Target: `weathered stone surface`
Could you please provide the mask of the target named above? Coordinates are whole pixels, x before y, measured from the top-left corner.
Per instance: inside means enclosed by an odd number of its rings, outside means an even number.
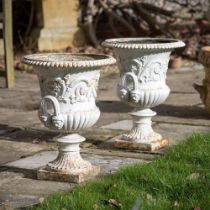
[[[8,127],[21,128],[32,127],[33,125],[38,123],[39,121],[37,114],[37,111],[34,111],[28,112],[20,110],[14,109],[0,108],[1,122],[1,124],[5,126],[6,124]]]
[[[143,160],[135,158],[123,157],[116,156],[95,154],[89,153],[85,152],[87,153],[82,153],[82,157],[86,160],[90,161],[93,165],[97,165],[101,166],[101,171],[103,175],[105,174],[109,174],[114,172],[120,167],[127,164],[130,164],[138,162],[144,162]],[[53,160],[57,157],[58,152],[56,151],[45,151],[36,154],[32,156],[20,159],[16,161],[11,162],[7,164],[4,165],[8,167],[9,167],[25,169],[32,170],[36,170],[43,167],[49,162]]]
[[[163,154],[162,151],[159,150],[152,153],[147,152],[131,151],[121,150],[113,148],[113,146],[110,150],[110,146],[106,142],[99,145],[99,149],[91,148],[81,150],[86,154],[88,155],[89,153],[89,158],[93,157],[90,155],[94,154],[99,156],[100,157],[105,157],[111,161],[112,161],[111,158],[114,158],[115,160],[113,163],[114,165],[116,160],[117,162],[117,158],[129,158],[125,160],[134,159],[138,159],[140,162],[149,161],[159,158]],[[93,161],[92,163],[96,164],[93,158],[92,162]],[[116,168],[117,170],[117,166],[116,164]],[[102,159],[101,161],[103,162]],[[120,159],[119,160],[120,162]]]
[[[95,125],[96,126],[93,126],[98,128],[105,125],[122,120],[131,119],[131,115],[130,117],[129,113],[125,112],[121,113],[123,112],[107,112],[106,109],[102,111],[101,112],[101,113],[100,117],[98,121]],[[101,110],[101,107],[99,105],[99,109]],[[120,106],[119,104],[118,106]]]
[[[35,130],[27,128],[22,129],[15,127],[10,127],[8,128],[8,132],[3,133],[5,134],[0,135],[0,139],[4,139],[9,140],[15,142],[27,142],[34,143],[39,144],[37,143],[42,143],[46,144],[46,142],[55,143],[56,143],[55,140],[60,134],[59,132],[52,132],[46,129],[47,130]],[[13,129],[12,131],[9,131],[9,129]]]
[[[163,137],[167,138],[169,141],[169,146],[173,146],[179,143],[180,143],[186,138],[190,136],[195,133],[209,133],[210,131],[210,127],[200,126],[187,125],[179,124],[163,123],[159,123],[161,124],[156,124],[154,125],[154,129],[163,134]]]
[[[27,94],[23,94],[25,93],[20,91],[14,90],[10,90],[12,91],[8,92],[5,90],[3,90],[1,94],[0,102],[0,107],[4,107],[8,109],[20,109],[27,111],[31,111],[36,110],[40,107],[39,106],[40,93],[36,91],[28,91]],[[15,101],[16,101],[16,103],[12,103]],[[24,100],[24,105],[23,103]]]
[[[16,161],[11,162],[5,165],[5,171],[0,172],[0,201],[15,208],[18,208],[35,204],[35,203],[39,202],[39,199],[45,197],[45,196],[54,192],[70,190],[75,186],[72,184],[57,182],[36,180],[36,176],[32,176],[31,173],[35,174],[37,169],[47,164],[48,162],[53,160],[57,155],[57,151],[44,151],[46,152],[41,152],[29,157],[23,158]],[[83,157],[95,165],[100,165],[102,171],[101,176],[109,174],[114,172],[124,165],[135,163],[144,163],[146,162],[138,158],[140,154],[130,154],[135,158],[123,157],[123,153],[118,151],[110,153],[113,155],[111,157],[108,151],[101,152],[98,150],[95,152],[91,150],[85,150],[85,153],[82,154]],[[148,155],[148,159],[152,158]],[[98,155],[94,154],[98,152]]]
[[[61,1],[53,0],[46,0],[44,1],[38,1],[38,15],[37,13],[38,19],[39,27],[44,27],[41,29],[40,36],[38,42],[38,48],[40,51],[47,50],[54,50],[63,49],[74,44],[79,45],[84,45],[86,43],[84,34],[81,29],[78,28],[77,23],[78,18],[79,14],[78,7],[79,2],[76,0],[65,0]]]
[[[125,130],[127,131],[131,129],[133,125],[133,122],[130,120],[125,120],[116,122],[106,125],[105,125],[100,128],[106,129],[121,130]]]
[[[2,205],[1,205],[0,209],[5,207],[11,207],[11,209],[15,209],[30,206],[34,204],[39,203],[39,199],[54,192],[61,191],[66,191],[70,190],[75,186],[72,184],[49,181],[42,181],[24,177],[24,174],[20,173],[16,173],[7,171],[4,171],[0,173],[0,201]]]
[[[45,145],[36,144],[20,142],[14,142],[1,139],[0,140],[0,165],[8,162],[13,161],[20,158],[25,157],[29,155],[33,155],[33,154],[42,150],[47,149],[47,146]]]
[[[114,147],[124,149],[131,150],[144,151],[148,151],[152,152],[156,150],[158,150],[164,147],[168,146],[169,142],[167,139],[163,139],[151,142],[146,142],[138,143],[129,141],[121,140],[119,135],[119,137],[114,137],[112,144]]]

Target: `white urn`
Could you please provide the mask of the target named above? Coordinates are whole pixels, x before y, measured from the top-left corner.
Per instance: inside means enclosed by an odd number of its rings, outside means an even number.
[[[60,146],[57,158],[38,171],[38,179],[44,179],[75,182],[81,182],[93,175],[99,174],[99,167],[91,165],[88,161],[81,159],[79,144],[85,140],[85,138],[77,134],[70,134],[70,133],[79,131],[79,130],[90,127],[96,123],[101,113],[95,103],[97,92],[98,81],[100,76],[100,69],[104,66],[115,63],[115,59],[110,56],[103,55],[83,54],[55,53],[43,53],[43,54],[24,55],[23,63],[33,65],[37,73],[39,81],[42,97],[38,114],[41,121],[48,128],[68,134],[66,136],[62,137],[57,140]]]
[[[115,146],[120,147],[126,147],[143,149],[148,150],[154,150],[166,145],[168,143],[160,134],[153,131],[151,124],[151,118],[157,114],[150,109],[164,102],[170,93],[170,89],[166,83],[166,77],[171,51],[175,48],[186,46],[182,41],[173,39],[151,38],[119,38],[117,39],[108,39],[103,42],[104,46],[113,48],[115,53],[120,71],[120,82],[117,91],[120,99],[124,102],[136,108],[136,111],[132,112],[131,114],[133,118],[133,128],[129,133],[121,136],[119,141],[116,142]]]

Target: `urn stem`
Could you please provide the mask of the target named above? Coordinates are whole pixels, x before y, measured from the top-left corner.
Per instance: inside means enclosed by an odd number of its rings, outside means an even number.
[[[131,141],[136,143],[149,142],[157,141],[162,139],[162,136],[159,134],[153,131],[152,127],[152,123],[151,118],[156,115],[156,112],[155,112],[150,109],[144,109],[136,112],[132,112],[131,115],[133,118],[133,127],[129,133],[122,136],[122,139],[125,140]]]
[[[68,173],[78,173],[78,172],[91,167],[91,164],[87,161],[83,160],[80,154],[80,149],[79,144],[84,141],[85,141],[85,138],[77,134],[72,134],[60,138],[57,140],[59,144],[59,153],[56,159],[48,164],[47,167],[48,170],[57,171]]]

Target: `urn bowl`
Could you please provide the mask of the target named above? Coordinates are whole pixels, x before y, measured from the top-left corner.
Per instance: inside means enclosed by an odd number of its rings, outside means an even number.
[[[100,69],[104,66],[115,63],[115,59],[110,56],[103,55],[83,54],[55,53],[44,53],[42,54],[37,54],[24,56],[23,61],[24,63],[33,65],[38,75],[42,98],[39,111],[39,117],[43,124],[47,127],[55,130],[59,130],[67,133],[90,127],[97,121],[101,113],[95,103],[97,87],[100,74]]]
[[[126,102],[132,106],[141,108],[142,109],[153,107],[158,105],[164,102],[168,96],[170,92],[170,90],[165,81],[171,51],[175,48],[184,46],[185,45],[182,41],[173,39],[153,38],[119,38],[117,39],[109,39],[104,41],[103,45],[114,49],[120,71],[121,76],[121,80],[118,86],[118,95],[122,101]]]

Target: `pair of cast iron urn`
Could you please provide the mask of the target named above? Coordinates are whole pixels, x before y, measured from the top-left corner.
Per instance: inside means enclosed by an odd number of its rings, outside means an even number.
[[[24,63],[33,65],[38,75],[42,99],[40,104],[39,115],[40,121],[47,127],[67,134],[57,140],[59,144],[59,153],[56,159],[43,168],[39,169],[37,174],[39,179],[58,180],[72,182],[81,182],[100,173],[100,166],[95,166],[81,158],[79,144],[85,140],[85,138],[75,133],[81,129],[88,128],[95,124],[99,118],[100,112],[95,103],[97,92],[97,88],[100,75],[100,70],[103,66],[114,64],[116,60],[110,56],[104,55],[82,54],[54,53],[44,53],[24,56],[23,61]],[[151,124],[151,118],[157,114],[150,109],[164,102],[170,93],[170,90],[166,83],[166,75],[171,51],[175,48],[183,47],[185,45],[181,40],[154,38],[122,38],[118,39],[109,39],[103,42],[102,45],[113,48],[117,59],[118,66],[120,70],[120,80],[117,91],[119,96],[122,101],[136,108],[131,114],[133,118],[133,127],[129,133],[117,137],[113,143],[114,147],[144,150],[146,149],[153,150],[166,146],[169,143],[161,135],[153,131]]]

